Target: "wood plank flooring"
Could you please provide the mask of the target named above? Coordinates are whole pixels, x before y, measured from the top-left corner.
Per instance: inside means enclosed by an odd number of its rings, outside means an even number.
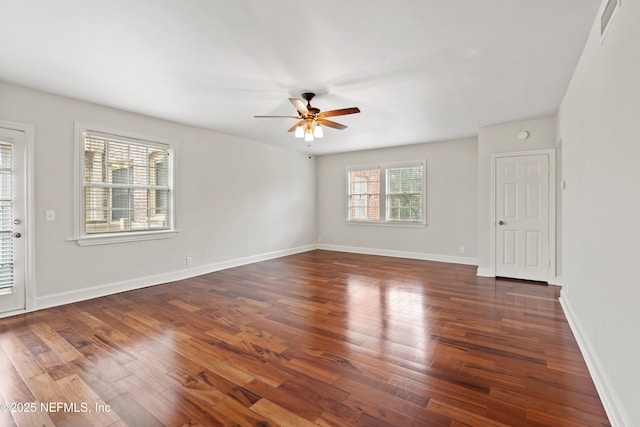
[[[559,288],[532,283],[475,277],[476,267],[316,250],[176,282],[0,320],[0,426],[11,426],[339,426],[603,426],[610,425],[558,301]]]

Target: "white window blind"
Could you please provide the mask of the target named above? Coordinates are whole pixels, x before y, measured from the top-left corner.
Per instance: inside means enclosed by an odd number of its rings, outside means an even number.
[[[140,231],[169,230],[172,228],[173,209],[172,204],[171,161],[171,148],[167,145],[109,134],[86,130],[82,133],[83,153],[83,233],[87,235],[125,233]]]
[[[347,221],[386,224],[413,224],[422,225],[426,224],[425,213],[426,200],[425,187],[424,161],[417,161],[383,165],[363,167],[347,167],[348,196],[348,206]]]
[[[0,294],[5,291],[9,292],[14,283],[14,259],[13,236],[13,198],[14,200],[13,182],[12,146],[9,144],[0,144]]]

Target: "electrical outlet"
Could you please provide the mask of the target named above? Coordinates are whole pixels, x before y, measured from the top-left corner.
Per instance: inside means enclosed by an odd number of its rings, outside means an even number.
[[[462,245],[460,248],[459,246],[459,252],[460,254],[464,254],[465,253],[465,249]]]
[[[186,265],[189,266],[193,265],[193,258],[191,257],[187,257],[186,260]]]

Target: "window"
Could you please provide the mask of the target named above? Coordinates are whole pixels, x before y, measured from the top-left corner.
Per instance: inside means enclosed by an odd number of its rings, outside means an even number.
[[[349,187],[350,191],[349,196],[349,220],[379,220],[380,212],[380,168],[366,169],[349,171]]]
[[[359,222],[393,224],[406,224],[425,225],[425,190],[424,161],[369,167],[351,167],[347,169],[348,192],[348,208],[347,221],[355,223]]]
[[[422,222],[422,191],[423,187],[422,166],[416,166],[414,167],[391,168],[386,170],[386,215],[387,221],[397,221]]]
[[[124,241],[148,238],[159,238],[158,233],[173,232],[172,150],[171,145],[116,133],[98,131],[77,125],[78,143],[82,161],[79,165],[82,177],[79,190],[79,242],[94,240],[93,243],[106,243],[110,241]]]

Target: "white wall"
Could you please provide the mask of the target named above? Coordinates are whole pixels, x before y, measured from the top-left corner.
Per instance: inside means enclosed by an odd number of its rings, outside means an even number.
[[[532,120],[513,122],[484,127],[479,130],[478,144],[477,169],[478,173],[477,177],[478,207],[477,213],[478,229],[478,251],[479,265],[478,270],[480,275],[487,275],[491,269],[490,260],[490,232],[492,219],[490,214],[491,210],[491,154],[555,148],[556,135],[554,118],[543,118]],[[527,130],[531,136],[524,140],[518,139],[517,135],[520,130]]]
[[[317,191],[318,233],[323,244],[333,249],[348,248],[375,253],[475,264],[477,255],[476,235],[477,189],[476,185],[477,169],[477,143],[475,139],[431,143],[400,147],[329,155],[318,158],[317,173]],[[423,228],[407,228],[388,226],[346,224],[346,166],[411,160],[426,159],[427,183],[427,226]],[[464,254],[460,254],[459,247],[465,247]]]
[[[303,154],[233,137],[52,95],[33,90],[0,83],[0,120],[29,124],[35,126],[35,252],[36,292],[40,306],[84,298],[145,283],[162,281],[172,277],[194,275],[227,262],[295,250],[315,243],[315,162]],[[68,239],[74,236],[74,120],[175,142],[175,180],[177,237],[172,239],[81,247]],[[56,222],[45,222],[45,209],[55,209]],[[188,271],[184,260],[188,256],[193,257],[193,267]],[[94,287],[115,283],[123,285],[99,290]]]
[[[622,5],[613,20],[604,40],[600,40],[598,23],[594,26],[560,109],[558,123],[563,152],[563,178],[567,181],[563,196],[563,303],[582,347],[611,418],[616,425],[640,426],[640,342],[639,338],[640,316],[640,279],[638,273],[640,230],[640,140],[637,129],[640,114],[640,1],[622,1]]]

